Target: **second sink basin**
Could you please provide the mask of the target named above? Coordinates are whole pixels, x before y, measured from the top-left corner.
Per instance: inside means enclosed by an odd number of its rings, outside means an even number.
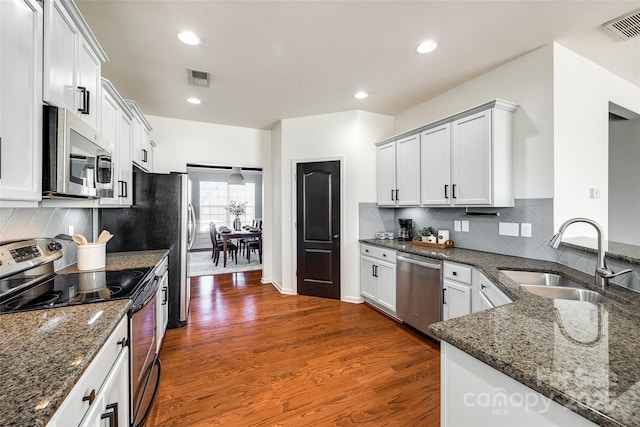
[[[576,282],[559,275],[552,273],[528,271],[506,270],[499,270],[504,274],[518,284],[564,287],[579,288],[584,288],[582,285]]]
[[[554,299],[564,299],[596,303],[613,304],[617,304],[617,301],[608,298],[597,292],[582,288],[577,288],[561,286],[519,284],[520,288],[527,291],[542,297]]]

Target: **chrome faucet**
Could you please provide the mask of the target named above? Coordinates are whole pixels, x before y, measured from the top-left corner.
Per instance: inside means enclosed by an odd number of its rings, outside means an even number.
[[[592,225],[597,231],[598,246],[597,259],[598,257],[595,273],[595,285],[605,289],[608,285],[608,281],[609,279],[632,271],[632,269],[626,269],[619,272],[615,273],[606,266],[603,231],[600,225],[596,222],[587,218],[575,218],[565,221],[560,227],[558,233],[553,236],[548,245],[556,250],[559,247],[563,234],[568,226],[573,223],[580,222],[586,223]]]

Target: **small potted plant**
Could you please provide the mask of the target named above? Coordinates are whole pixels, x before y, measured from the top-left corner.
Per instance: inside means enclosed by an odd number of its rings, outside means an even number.
[[[241,223],[240,216],[246,213],[247,201],[239,201],[231,200],[229,205],[226,209],[230,214],[235,215],[235,219],[233,223],[234,229],[237,230],[241,230]]]
[[[437,242],[437,236],[436,238],[437,233],[436,229],[430,226],[426,227],[424,227],[419,230],[418,231],[418,232],[421,236],[421,240],[424,242],[428,242],[433,243]]]

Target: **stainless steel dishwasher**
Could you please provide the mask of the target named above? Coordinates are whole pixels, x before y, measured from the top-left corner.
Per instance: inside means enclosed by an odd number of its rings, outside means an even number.
[[[397,256],[397,315],[401,320],[433,338],[437,339],[427,326],[441,320],[441,270],[442,262],[432,259],[403,253]]]

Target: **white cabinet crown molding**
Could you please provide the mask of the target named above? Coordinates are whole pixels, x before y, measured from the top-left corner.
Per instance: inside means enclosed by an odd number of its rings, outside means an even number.
[[[73,0],[60,0],[76,25],[101,62],[106,62],[109,60],[105,52],[100,45],[97,39],[84,18]]]
[[[122,113],[124,113],[129,119],[133,119],[133,114],[130,108],[125,101],[118,92],[117,90],[109,80],[103,77],[101,79],[103,89],[107,91],[113,98],[116,102],[120,108]]]
[[[497,98],[490,101],[462,111],[438,120],[419,127],[393,136],[380,141],[375,144],[378,146],[404,138],[408,137],[417,133],[423,132],[435,127],[445,124],[488,109],[496,108],[514,113],[520,106],[514,103]]]
[[[131,110],[135,116],[139,118],[142,123],[150,133],[153,129],[148,121],[145,116],[143,112],[136,102],[137,101],[131,100],[129,100],[125,99],[124,101]]]

